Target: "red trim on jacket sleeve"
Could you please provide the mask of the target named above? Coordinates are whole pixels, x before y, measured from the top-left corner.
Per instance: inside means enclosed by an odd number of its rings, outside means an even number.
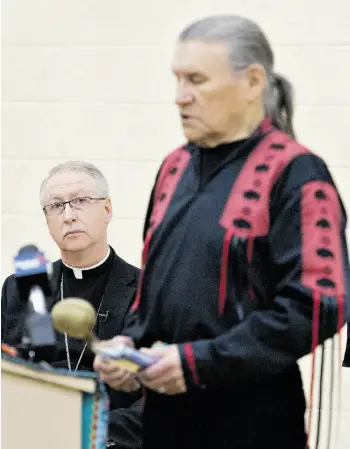
[[[341,241],[341,209],[337,191],[333,186],[325,182],[317,181],[306,183],[302,188],[301,209],[302,260],[302,283],[309,288],[317,291],[324,295],[332,296],[345,295],[344,271]]]
[[[199,385],[199,377],[197,372],[195,360],[192,348],[191,343],[185,343],[184,346],[184,353],[193,378],[193,382],[195,385]]]
[[[301,278],[302,284],[311,289],[313,302],[312,337],[312,366],[309,405],[308,435],[310,436],[313,410],[313,398],[315,379],[316,349],[319,344],[320,318],[320,309],[322,296],[331,296],[337,298],[338,316],[337,331],[340,332],[344,319],[344,306],[345,284],[341,238],[342,232],[342,219],[341,208],[338,194],[334,186],[324,181],[312,181],[302,186],[301,199],[301,263]],[[339,377],[341,374],[341,344],[339,344]]]

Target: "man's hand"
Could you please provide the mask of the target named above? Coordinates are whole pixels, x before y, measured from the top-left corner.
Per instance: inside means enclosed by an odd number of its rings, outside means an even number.
[[[171,345],[167,346],[158,346],[148,349],[144,348],[140,351],[152,357],[159,359],[155,364],[140,373],[137,374],[137,378],[142,384],[148,388],[164,394],[173,395],[186,392],[186,387],[179,353],[177,345]]]
[[[135,379],[135,375],[120,368],[111,360],[106,359],[102,359],[100,355],[96,355],[93,365],[94,370],[100,374],[100,379],[114,389],[129,392],[134,391],[140,388],[139,382]],[[130,347],[134,347],[134,343],[129,337],[117,336],[110,340],[101,342],[101,346],[108,346],[125,345]]]

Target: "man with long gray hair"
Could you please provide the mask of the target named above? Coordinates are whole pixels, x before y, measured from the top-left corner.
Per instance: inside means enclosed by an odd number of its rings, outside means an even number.
[[[53,264],[52,284],[54,295],[54,302],[48,305],[50,310],[56,302],[68,297],[81,297],[87,299],[95,308],[97,315],[94,331],[100,339],[108,339],[123,332],[125,316],[134,300],[139,270],[125,261],[117,255],[113,248],[108,245],[107,230],[112,217],[112,204],[106,179],[99,169],[91,164],[79,161],[69,161],[52,168],[40,188],[40,201],[50,234],[60,250],[61,258]],[[109,432],[112,440],[108,447],[115,447],[119,449],[140,448],[142,427],[141,421],[142,405],[139,392],[127,393],[110,390],[111,407]],[[2,341],[11,344],[21,343],[22,331],[20,318],[23,305],[20,300],[13,274],[5,280],[2,291]],[[93,354],[83,341],[72,339],[66,335],[58,334],[57,357],[52,366],[67,368],[72,371],[81,370],[92,370]]]
[[[304,421],[306,406],[298,360],[314,350],[340,331],[349,310],[349,285],[350,275],[345,234],[346,216],[340,197],[325,163],[296,141],[292,123],[293,104],[291,87],[288,81],[274,72],[273,52],[261,29],[250,20],[236,16],[219,16],[200,20],[188,26],[180,35],[173,63],[173,71],[178,84],[176,101],[187,143],[166,157],[161,167],[152,193],[145,226],[142,276],[123,339],[154,358],[154,365],[134,376],[96,358],[93,366],[111,387],[118,389],[136,387],[135,380],[146,388],[144,416],[144,449],[306,449],[308,439]],[[159,340],[167,344],[152,346]]]

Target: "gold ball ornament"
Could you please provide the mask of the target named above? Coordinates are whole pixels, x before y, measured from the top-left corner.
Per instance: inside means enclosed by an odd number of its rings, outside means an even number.
[[[61,333],[65,333],[71,337],[90,341],[93,337],[92,332],[96,317],[96,313],[94,307],[86,300],[79,298],[67,298],[55,304],[51,312],[51,316],[53,325],[56,330]]]

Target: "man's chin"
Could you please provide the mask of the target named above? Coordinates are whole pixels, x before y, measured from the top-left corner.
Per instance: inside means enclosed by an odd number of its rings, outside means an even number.
[[[202,133],[194,128],[190,127],[183,127],[183,132],[187,141],[197,143],[195,142],[199,142],[204,138],[203,133]]]
[[[85,234],[76,234],[73,238],[71,237],[70,236],[64,239],[63,246],[65,251],[82,251],[88,248],[89,244],[91,243]]]

